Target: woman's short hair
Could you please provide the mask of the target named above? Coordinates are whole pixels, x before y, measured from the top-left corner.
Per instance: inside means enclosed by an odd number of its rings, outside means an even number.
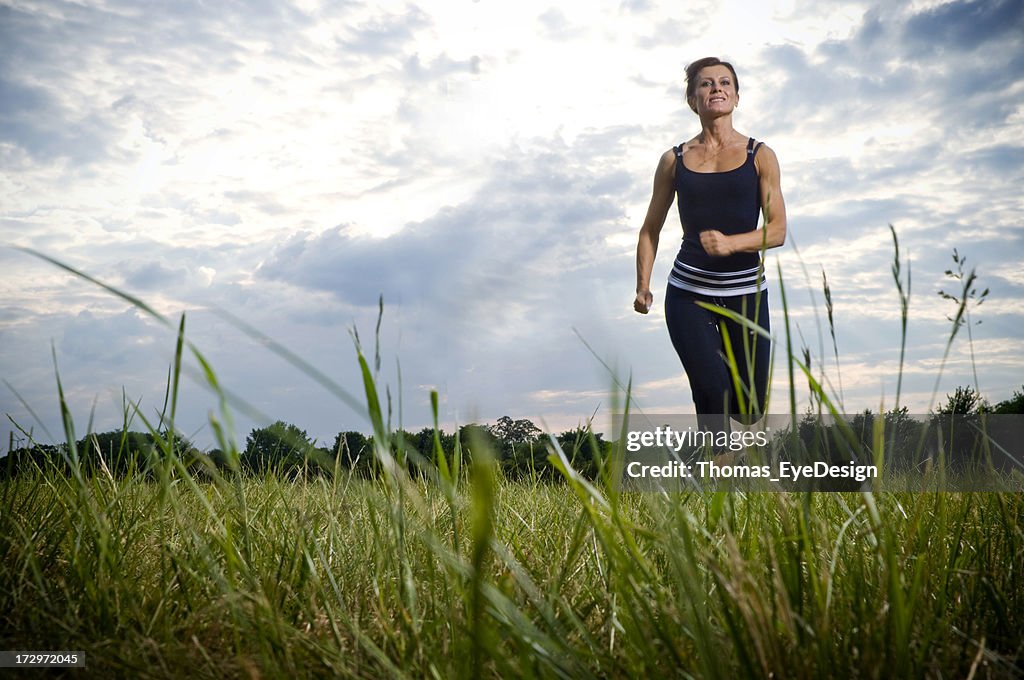
[[[693,100],[698,82],[697,75],[703,68],[720,65],[728,68],[733,77],[733,84],[736,92],[738,93],[739,89],[738,77],[734,68],[731,63],[723,61],[716,57],[706,57],[695,61],[686,66],[685,70],[686,76],[686,100],[691,109],[696,113],[697,109]]]

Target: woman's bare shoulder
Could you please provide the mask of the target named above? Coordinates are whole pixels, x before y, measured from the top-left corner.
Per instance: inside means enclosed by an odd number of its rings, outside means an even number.
[[[762,142],[758,148],[757,152],[754,158],[755,162],[755,166],[759,172],[763,169],[770,171],[778,172],[779,164],[778,158],[775,151],[766,143]]]

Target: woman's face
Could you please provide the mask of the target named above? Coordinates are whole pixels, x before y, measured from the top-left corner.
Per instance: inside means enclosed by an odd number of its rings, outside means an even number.
[[[714,65],[702,69],[698,72],[696,89],[694,95],[694,106],[698,114],[702,115],[706,113],[731,113],[738,102],[738,95],[736,91],[734,79],[728,67],[721,65]]]

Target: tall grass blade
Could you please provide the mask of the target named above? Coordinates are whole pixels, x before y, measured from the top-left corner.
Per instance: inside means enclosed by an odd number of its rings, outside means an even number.
[[[901,276],[902,270],[902,264],[900,259],[899,242],[896,231],[892,224],[888,224],[893,238],[894,253],[891,271],[897,290],[900,302],[901,326],[899,367],[897,374],[897,384],[894,410],[899,410],[905,359],[907,330],[909,315],[909,306],[911,291],[911,275],[910,260],[907,261],[906,282],[905,287]]]

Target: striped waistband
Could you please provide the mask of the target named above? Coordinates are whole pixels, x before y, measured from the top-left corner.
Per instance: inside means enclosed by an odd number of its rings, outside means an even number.
[[[754,293],[765,288],[766,280],[763,269],[760,265],[749,269],[734,271],[718,272],[706,270],[681,262],[677,256],[668,280],[669,284],[686,291],[706,295],[731,296]]]

